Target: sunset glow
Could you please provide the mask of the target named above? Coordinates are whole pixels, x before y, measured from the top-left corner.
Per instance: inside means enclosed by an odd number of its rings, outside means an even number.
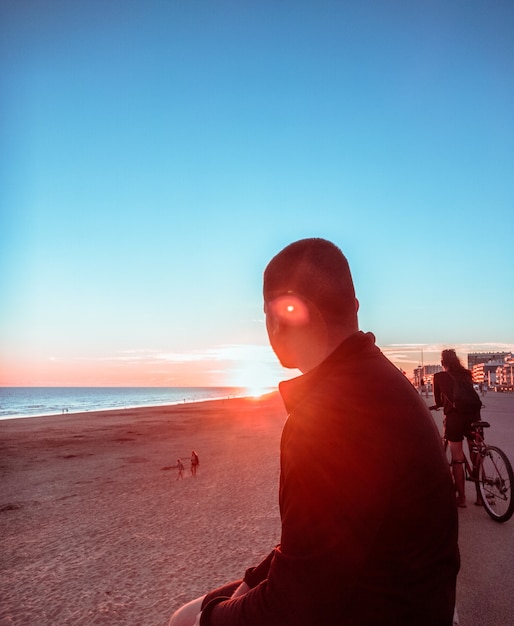
[[[114,3],[40,3],[31,1],[5,3],[0,20],[3,51],[2,73],[3,173],[0,190],[0,385],[242,386],[257,392],[296,374],[282,369],[269,348],[262,301],[262,274],[269,260],[284,246],[302,237],[323,236],[341,247],[349,259],[360,304],[360,328],[372,332],[388,357],[409,374],[422,361],[437,364],[441,347],[455,347],[461,357],[478,348],[514,350],[512,267],[514,137],[513,7],[502,2],[485,16],[483,2],[469,0],[464,14],[456,3],[444,3],[438,8],[414,3],[406,10],[391,11],[389,2],[333,3],[323,11],[314,3],[221,3],[215,12],[209,3],[131,3],[127,10]],[[292,323],[304,323],[307,313],[302,301],[289,296],[275,303],[277,314]]]

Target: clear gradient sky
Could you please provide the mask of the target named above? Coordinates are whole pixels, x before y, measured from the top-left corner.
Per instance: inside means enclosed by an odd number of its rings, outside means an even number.
[[[360,328],[373,331],[386,354],[409,374],[418,363],[436,363],[441,347],[455,347],[464,359],[468,350],[514,349],[514,4],[509,0],[371,1],[78,0],[3,0],[0,4],[0,385],[268,385],[295,373],[281,371],[267,344],[261,298],[261,276],[267,261],[285,245],[301,237],[323,236],[339,244],[350,260],[360,304]]]

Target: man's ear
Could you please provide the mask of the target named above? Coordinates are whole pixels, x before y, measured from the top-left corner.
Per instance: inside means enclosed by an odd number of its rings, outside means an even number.
[[[355,311],[358,312],[359,310],[359,308],[360,304],[358,299],[356,297],[355,299]]]

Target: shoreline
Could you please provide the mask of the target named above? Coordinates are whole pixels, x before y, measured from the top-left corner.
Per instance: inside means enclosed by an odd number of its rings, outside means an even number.
[[[185,399],[174,401],[160,402],[156,404],[140,404],[99,408],[95,408],[83,410],[61,410],[54,412],[47,413],[27,414],[0,415],[0,421],[15,419],[25,419],[47,417],[55,417],[60,415],[79,416],[83,414],[102,412],[152,408],[160,408],[207,402],[212,401],[237,399],[240,398],[257,398],[268,395],[275,392],[276,388],[274,389],[270,388],[262,394],[258,396],[253,396],[248,393],[236,394],[221,395],[204,398],[189,399]],[[95,388],[84,388],[87,389],[97,389]],[[194,390],[199,388],[190,388]]]
[[[279,391],[273,391],[259,396],[233,396],[221,398],[209,398],[154,405],[143,405],[100,409],[63,413],[55,413],[25,416],[17,416],[0,418],[0,434],[11,429],[5,425],[11,423],[18,425],[27,424],[29,431],[32,425],[37,425],[41,427],[56,425],[65,425],[68,421],[70,426],[75,425],[79,427],[85,425],[90,421],[102,423],[103,417],[105,425],[121,424],[128,424],[136,417],[140,422],[151,418],[161,418],[175,415],[182,416],[191,412],[195,412],[199,405],[211,405],[206,408],[213,412],[225,406],[226,402],[233,409],[235,402],[242,401],[246,403],[259,405],[279,396]]]

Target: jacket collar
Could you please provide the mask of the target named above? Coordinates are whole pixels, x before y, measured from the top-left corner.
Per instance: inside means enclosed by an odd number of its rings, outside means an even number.
[[[375,336],[371,332],[366,333],[358,331],[347,338],[330,354],[326,358],[326,359],[313,369],[295,378],[284,381],[279,384],[279,389],[287,410],[290,411],[304,399],[310,391],[320,380],[324,380],[329,374],[331,375],[343,366],[365,352],[379,351],[375,344]]]

